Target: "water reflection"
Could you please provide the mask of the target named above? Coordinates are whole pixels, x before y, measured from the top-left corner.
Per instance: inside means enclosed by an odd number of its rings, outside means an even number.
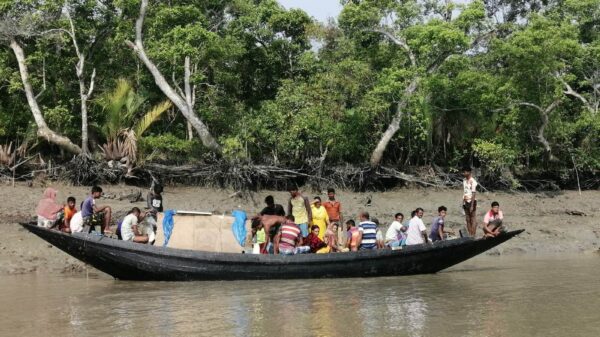
[[[114,281],[105,277],[95,278],[32,275],[0,277],[0,335],[23,336],[37,335],[41,331],[51,335],[74,336],[88,335],[235,336],[458,336],[594,336],[600,334],[600,324],[596,313],[600,308],[597,298],[600,261],[596,257],[560,261],[561,268],[550,268],[558,263],[554,260],[511,260],[495,259],[465,265],[451,272],[422,276],[366,279],[182,283],[152,282],[143,283]],[[490,261],[496,264],[495,268],[483,268]]]

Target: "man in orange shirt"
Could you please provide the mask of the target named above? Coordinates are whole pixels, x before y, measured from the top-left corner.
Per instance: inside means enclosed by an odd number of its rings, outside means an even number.
[[[64,232],[69,233],[71,232],[70,227],[70,223],[72,218],[75,214],[77,211],[75,204],[76,204],[76,200],[74,197],[70,196],[67,200],[67,204],[64,208],[64,220],[62,226],[60,226],[60,230]]]
[[[336,223],[338,224],[338,233],[336,233],[338,240],[339,244],[344,244],[346,236],[345,234],[346,232],[345,223],[344,225],[341,210],[341,203],[335,199],[335,191],[333,188],[329,188],[327,192],[328,192],[328,200],[322,204],[326,210],[328,214],[329,220],[331,224]]]

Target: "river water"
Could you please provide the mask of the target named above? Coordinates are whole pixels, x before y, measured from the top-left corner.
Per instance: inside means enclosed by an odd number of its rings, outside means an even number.
[[[99,272],[86,275],[34,275],[0,276],[0,336],[30,336],[41,335],[64,336],[363,336],[561,336],[600,336],[600,256],[594,254],[565,257],[480,257],[434,275],[364,279],[172,283],[164,282],[132,282],[116,281]]]

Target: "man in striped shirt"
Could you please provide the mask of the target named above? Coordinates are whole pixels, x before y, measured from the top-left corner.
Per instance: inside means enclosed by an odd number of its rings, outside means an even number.
[[[293,215],[288,215],[286,222],[281,225],[278,233],[275,238],[274,249],[275,254],[289,255],[309,253],[310,251],[310,246],[300,246],[302,240],[301,231],[299,227],[295,224]]]
[[[376,238],[377,232],[377,226],[374,222],[370,221],[370,217],[368,212],[364,211],[359,214],[360,223],[358,228],[359,232],[358,243],[359,241],[359,250],[370,250],[377,249],[377,242]]]

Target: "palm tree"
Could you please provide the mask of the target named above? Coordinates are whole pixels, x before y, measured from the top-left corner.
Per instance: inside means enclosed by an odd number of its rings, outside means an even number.
[[[147,112],[141,113],[139,111],[147,99],[136,92],[130,82],[124,79],[118,79],[117,85],[113,91],[105,93],[98,101],[98,103],[106,114],[106,120],[101,129],[107,140],[106,144],[101,145],[101,149],[106,160],[111,161],[118,161],[124,163],[128,169],[128,173],[130,173],[137,160],[137,143],[139,139],[152,123],[159,119],[164,112],[169,109],[172,105],[171,101],[167,100],[160,103],[154,106]]]

